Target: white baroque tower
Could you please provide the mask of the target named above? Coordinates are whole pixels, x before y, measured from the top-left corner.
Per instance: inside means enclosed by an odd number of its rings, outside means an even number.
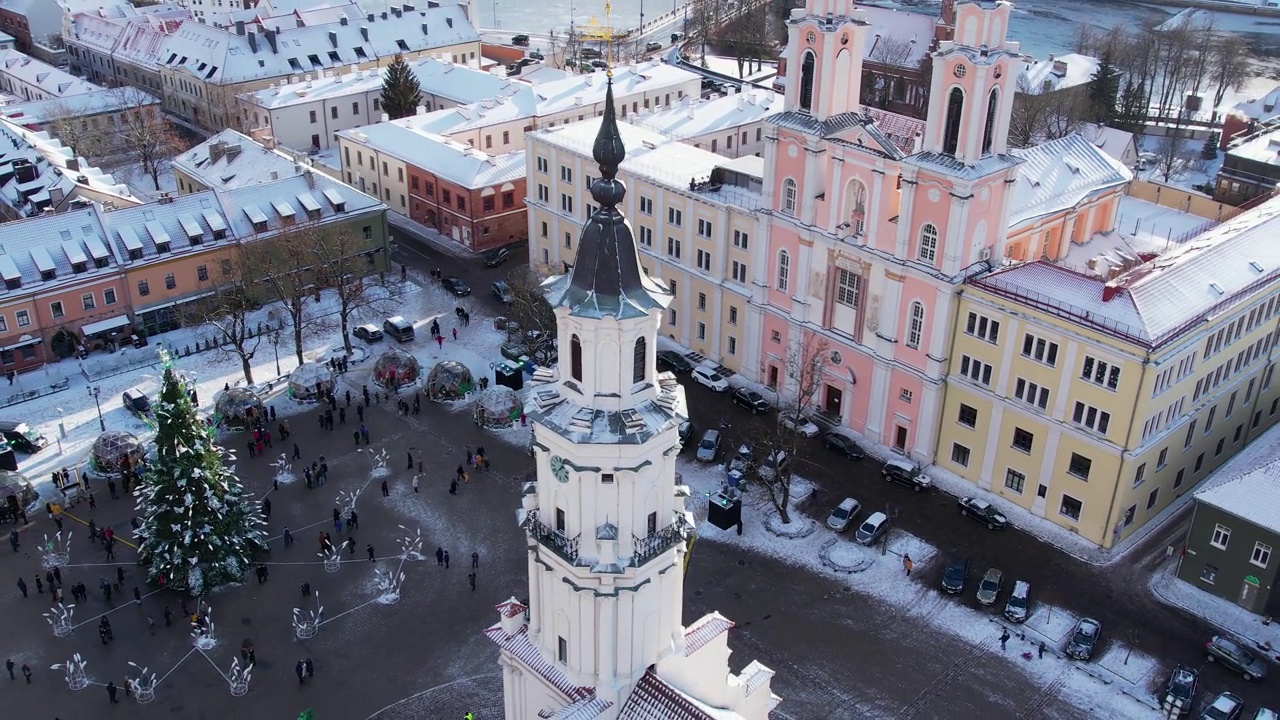
[[[605,111],[592,153],[601,170],[590,191],[598,208],[584,226],[574,268],[543,286],[558,318],[559,366],[537,373],[526,408],[534,429],[537,481],[525,484],[518,520],[527,533],[529,585],[528,606],[513,598],[499,605],[499,622],[484,631],[500,648],[507,720],[550,718],[765,719],[779,700],[769,689],[773,671],[754,661],[738,674],[729,673],[727,632],[734,624],[715,612],[686,628],[682,621],[684,559],[693,521],[684,504],[689,490],[676,484],[675,462],[679,450],[678,427],[686,418],[685,393],[670,373],[657,374],[654,355],[662,313],[673,298],[666,288],[643,272],[629,223],[618,209],[626,190],[615,174],[626,153],[617,127],[610,79]]]

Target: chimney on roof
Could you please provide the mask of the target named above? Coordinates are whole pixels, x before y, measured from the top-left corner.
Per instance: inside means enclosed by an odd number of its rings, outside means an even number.
[[[273,55],[278,53],[276,33],[275,29],[266,29],[264,32],[266,39],[272,50]]]
[[[1102,300],[1104,303],[1109,302],[1122,292],[1124,288],[1122,284],[1118,283],[1109,282],[1103,287]]]
[[[66,159],[65,169],[69,171],[80,171],[79,157],[71,157]]]
[[[399,8],[395,6],[391,6],[390,9],[391,13],[397,18],[402,17],[402,12]]]
[[[374,22],[375,18],[375,14],[373,13],[368,13],[366,17],[367,22],[371,23]]]
[[[251,49],[251,53],[255,54],[258,50],[257,43],[257,34],[253,31],[248,31],[247,34],[248,43]]]
[[[407,13],[408,12],[412,12],[416,9],[415,8],[414,6],[407,3],[403,5],[403,11]]]
[[[211,164],[217,163],[225,154],[225,149],[223,141],[217,140],[209,144],[209,160]]]
[[[243,36],[245,33],[245,22],[242,20],[238,20],[235,22],[236,34]]]
[[[383,20],[387,20],[388,18],[388,13],[384,10],[381,14],[381,19]]]
[[[390,120],[389,114],[385,113],[381,113],[381,122],[389,122]]]
[[[690,119],[694,119],[696,115],[696,102],[691,102],[687,110],[687,117]]]
[[[172,204],[173,200],[172,195],[168,192],[163,192],[158,196],[157,200],[158,204],[165,205]]]
[[[415,115],[423,115],[427,112],[425,106],[421,105],[417,105],[415,108]]]
[[[367,26],[363,26],[360,28],[360,32],[364,41],[368,43],[369,37],[369,32]]]
[[[55,186],[49,188],[50,206],[52,208],[56,208],[66,196],[65,190],[61,187],[55,185]]]
[[[232,161],[241,154],[242,148],[238,142],[233,144],[228,144],[226,148],[226,155],[228,163],[234,162]]]
[[[422,32],[424,36],[428,35],[428,24],[426,23],[422,23],[421,26]]]
[[[739,94],[737,98],[737,109],[740,110],[744,109],[746,105],[746,97],[741,94]]]
[[[349,22],[348,18],[344,15],[339,18],[339,24],[342,26],[347,26]]]
[[[273,181],[279,180],[279,174],[277,170],[271,170],[270,173],[270,179]]]

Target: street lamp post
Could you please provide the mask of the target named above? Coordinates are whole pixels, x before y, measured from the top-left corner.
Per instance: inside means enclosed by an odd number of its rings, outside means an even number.
[[[281,339],[280,333],[280,329],[276,328],[272,334],[272,342],[275,358],[275,366],[277,377],[280,377],[281,373],[279,362],[278,349],[279,343]]]
[[[99,386],[94,386],[87,389],[89,394],[95,401],[101,431],[105,433],[105,422],[101,413],[100,398],[101,390]]]
[[[58,446],[59,455],[63,455],[63,449],[61,440],[66,437],[66,434],[64,418],[64,410],[60,407],[55,408],[59,415],[59,435],[56,439]]]

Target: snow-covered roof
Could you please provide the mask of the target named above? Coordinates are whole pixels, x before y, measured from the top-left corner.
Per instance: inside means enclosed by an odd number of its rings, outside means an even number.
[[[303,174],[305,169],[289,157],[261,145],[252,139],[232,129],[225,129],[202,143],[174,157],[171,162],[173,168],[211,188],[227,190],[276,181],[281,178]]]
[[[340,217],[350,217],[385,209],[384,205],[375,199],[319,173],[310,172],[299,176],[284,178],[277,181],[219,192],[217,196],[232,234],[243,238],[261,235],[263,231],[254,229],[245,212],[246,207],[272,208],[273,212],[266,214],[267,233],[291,227],[309,217],[307,207],[299,198],[306,195],[322,209],[318,222],[325,222]],[[292,221],[283,217],[274,209],[278,206],[292,210],[299,219]],[[337,198],[343,203],[339,212],[337,203],[330,198]]]
[[[1093,145],[1117,161],[1124,163],[1127,154],[1136,156],[1137,150],[1134,134],[1120,129],[1098,124],[1085,124],[1077,132],[1093,143]]]
[[[439,135],[412,131],[394,123],[389,122],[338,132],[339,137],[347,137],[375,150],[399,158],[412,165],[419,167],[466,188],[477,189],[515,181],[525,176],[525,152],[521,151],[493,155]]]
[[[521,81],[536,85],[548,82],[562,80],[573,76],[573,73],[543,64],[539,64],[534,66],[526,67],[518,76]]]
[[[106,237],[95,210],[91,207],[54,215],[46,215],[10,223],[0,224],[0,247],[13,266],[8,272],[16,271],[22,282],[22,288],[13,290],[0,289],[0,298],[9,293],[26,291],[42,283],[54,283],[75,277],[77,282],[114,265],[112,258],[102,254],[102,244]],[[53,280],[42,279],[42,271],[53,271]],[[89,257],[101,258],[104,264],[103,268],[97,267],[98,263],[89,261]],[[72,265],[76,263],[81,264],[77,273]],[[5,279],[17,279],[6,274]]]
[[[1273,199],[1206,231],[1173,250],[1132,269],[1109,282],[1039,261],[1017,265],[971,281],[973,285],[994,291],[1059,317],[1146,347],[1155,347],[1177,339],[1211,314],[1226,312],[1255,293],[1259,288],[1280,278],[1280,244],[1273,240],[1280,232],[1280,199]]]
[[[120,41],[112,53],[116,59],[155,71],[159,68],[161,51],[167,38],[184,25],[184,18],[158,18],[153,21],[145,23],[131,23],[124,29]]]
[[[77,14],[71,19],[69,40],[77,44],[92,48],[104,54],[112,54],[119,49],[123,39],[136,36],[136,31],[155,36],[168,33],[180,26],[184,20],[190,19],[190,12],[183,8],[159,5],[142,9],[156,12],[136,13],[121,17],[113,15],[103,16],[99,14],[86,12]]]
[[[601,71],[533,85],[515,84],[498,97],[467,105],[423,114],[392,121],[416,131],[445,135],[527,119],[550,117],[581,107],[584,114],[593,116],[602,112],[606,88],[606,72]],[[692,95],[700,85],[700,75],[655,60],[641,64],[618,67],[613,70],[614,95],[618,106],[639,100],[639,95],[678,91],[686,85]]]
[[[1280,116],[1280,84],[1263,96],[1238,102],[1231,108],[1230,113],[1261,122],[1265,122]]]
[[[702,101],[695,97],[686,97],[680,105],[654,113],[638,113],[629,116],[626,121],[676,138],[693,138],[737,128],[757,122],[782,110],[782,96],[771,91],[751,90],[744,92],[725,96],[708,101]]]
[[[249,103],[269,110],[314,102],[318,100],[342,98],[351,95],[360,95],[381,90],[386,69],[374,68],[360,71],[354,68],[346,72],[325,71],[313,80],[298,80],[238,96]],[[497,96],[505,90],[517,86],[514,81],[446,60],[431,58],[420,58],[408,61],[408,66],[417,78],[423,93],[446,98],[458,104],[466,104]]]
[[[222,29],[188,21],[165,40],[160,53],[160,64],[172,68],[182,68],[206,82],[225,84],[340,68],[373,60],[479,41],[479,37],[461,5],[450,4],[381,17],[377,15],[355,21],[334,22],[276,30],[267,28],[261,20],[247,27],[244,35],[238,35],[235,29]]]
[[[864,57],[871,61],[899,67],[914,68],[918,67],[932,48],[938,17],[889,8],[860,4],[856,6],[872,27],[867,34]]]
[[[1280,533],[1280,459],[1276,459],[1262,466],[1215,486],[1196,492],[1195,497],[1199,503],[1217,508],[1273,533]]]
[[[30,216],[43,212],[44,208],[65,209],[59,205],[83,196],[98,202],[109,201],[117,205],[128,205],[137,203],[126,185],[116,182],[112,176],[76,157],[75,152],[45,131],[31,131],[0,117],[0,202],[9,206],[19,215]],[[35,179],[23,183],[20,177],[32,171]],[[15,169],[22,164],[30,168],[20,175]]]
[[[100,88],[67,72],[15,50],[5,49],[0,51],[0,74],[11,82],[36,88],[52,97],[65,97],[94,91]]]
[[[0,107],[0,114],[18,124],[28,127],[40,126],[63,117],[82,117],[117,112],[127,109],[160,105],[160,99],[132,87],[124,86],[119,88],[102,88],[88,93],[67,97],[13,104]]]
[[[741,720],[742,716],[736,712],[707,706],[659,677],[653,669],[649,669],[640,679],[620,709],[617,720]]]
[[[731,161],[707,150],[689,146],[655,131],[621,122],[618,129],[626,150],[626,156],[620,167],[620,176],[642,178],[660,186],[679,192],[688,193],[691,178],[700,181],[709,179],[714,168],[730,166]],[[601,118],[594,118],[563,126],[533,131],[526,136],[575,153],[590,158]],[[715,192],[700,192],[698,196],[708,202],[731,204],[755,210],[761,206],[760,193],[742,187],[725,185]]]
[[[1280,127],[1266,130],[1238,137],[1232,140],[1226,150],[1226,154],[1235,157],[1269,165],[1280,165]]]
[[[1062,90],[1082,85],[1090,82],[1100,63],[1097,58],[1076,53],[1071,53],[1066,55],[1056,56],[1050,55],[1047,60],[1024,58],[1022,74],[1026,81],[1026,87],[1034,94]]]
[[[1018,180],[1013,189],[1009,227],[1013,228],[1025,222],[1073,207],[1092,194],[1129,183],[1133,174],[1122,164],[1098,148],[1082,135],[1073,134],[1027,149],[1015,149],[1010,152],[1024,160],[1018,169]]]

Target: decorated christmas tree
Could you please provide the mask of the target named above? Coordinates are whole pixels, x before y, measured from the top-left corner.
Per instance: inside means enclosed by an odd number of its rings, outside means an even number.
[[[260,519],[255,509],[244,501],[242,483],[223,463],[223,450],[213,441],[212,432],[200,419],[171,363],[165,362],[163,386],[154,413],[158,425],[155,456],[149,459],[136,495],[142,523],[138,533],[141,562],[148,567],[149,580],[177,589],[182,588],[198,596],[220,585],[242,579],[252,564],[254,554],[264,547],[264,536],[259,527]]]

